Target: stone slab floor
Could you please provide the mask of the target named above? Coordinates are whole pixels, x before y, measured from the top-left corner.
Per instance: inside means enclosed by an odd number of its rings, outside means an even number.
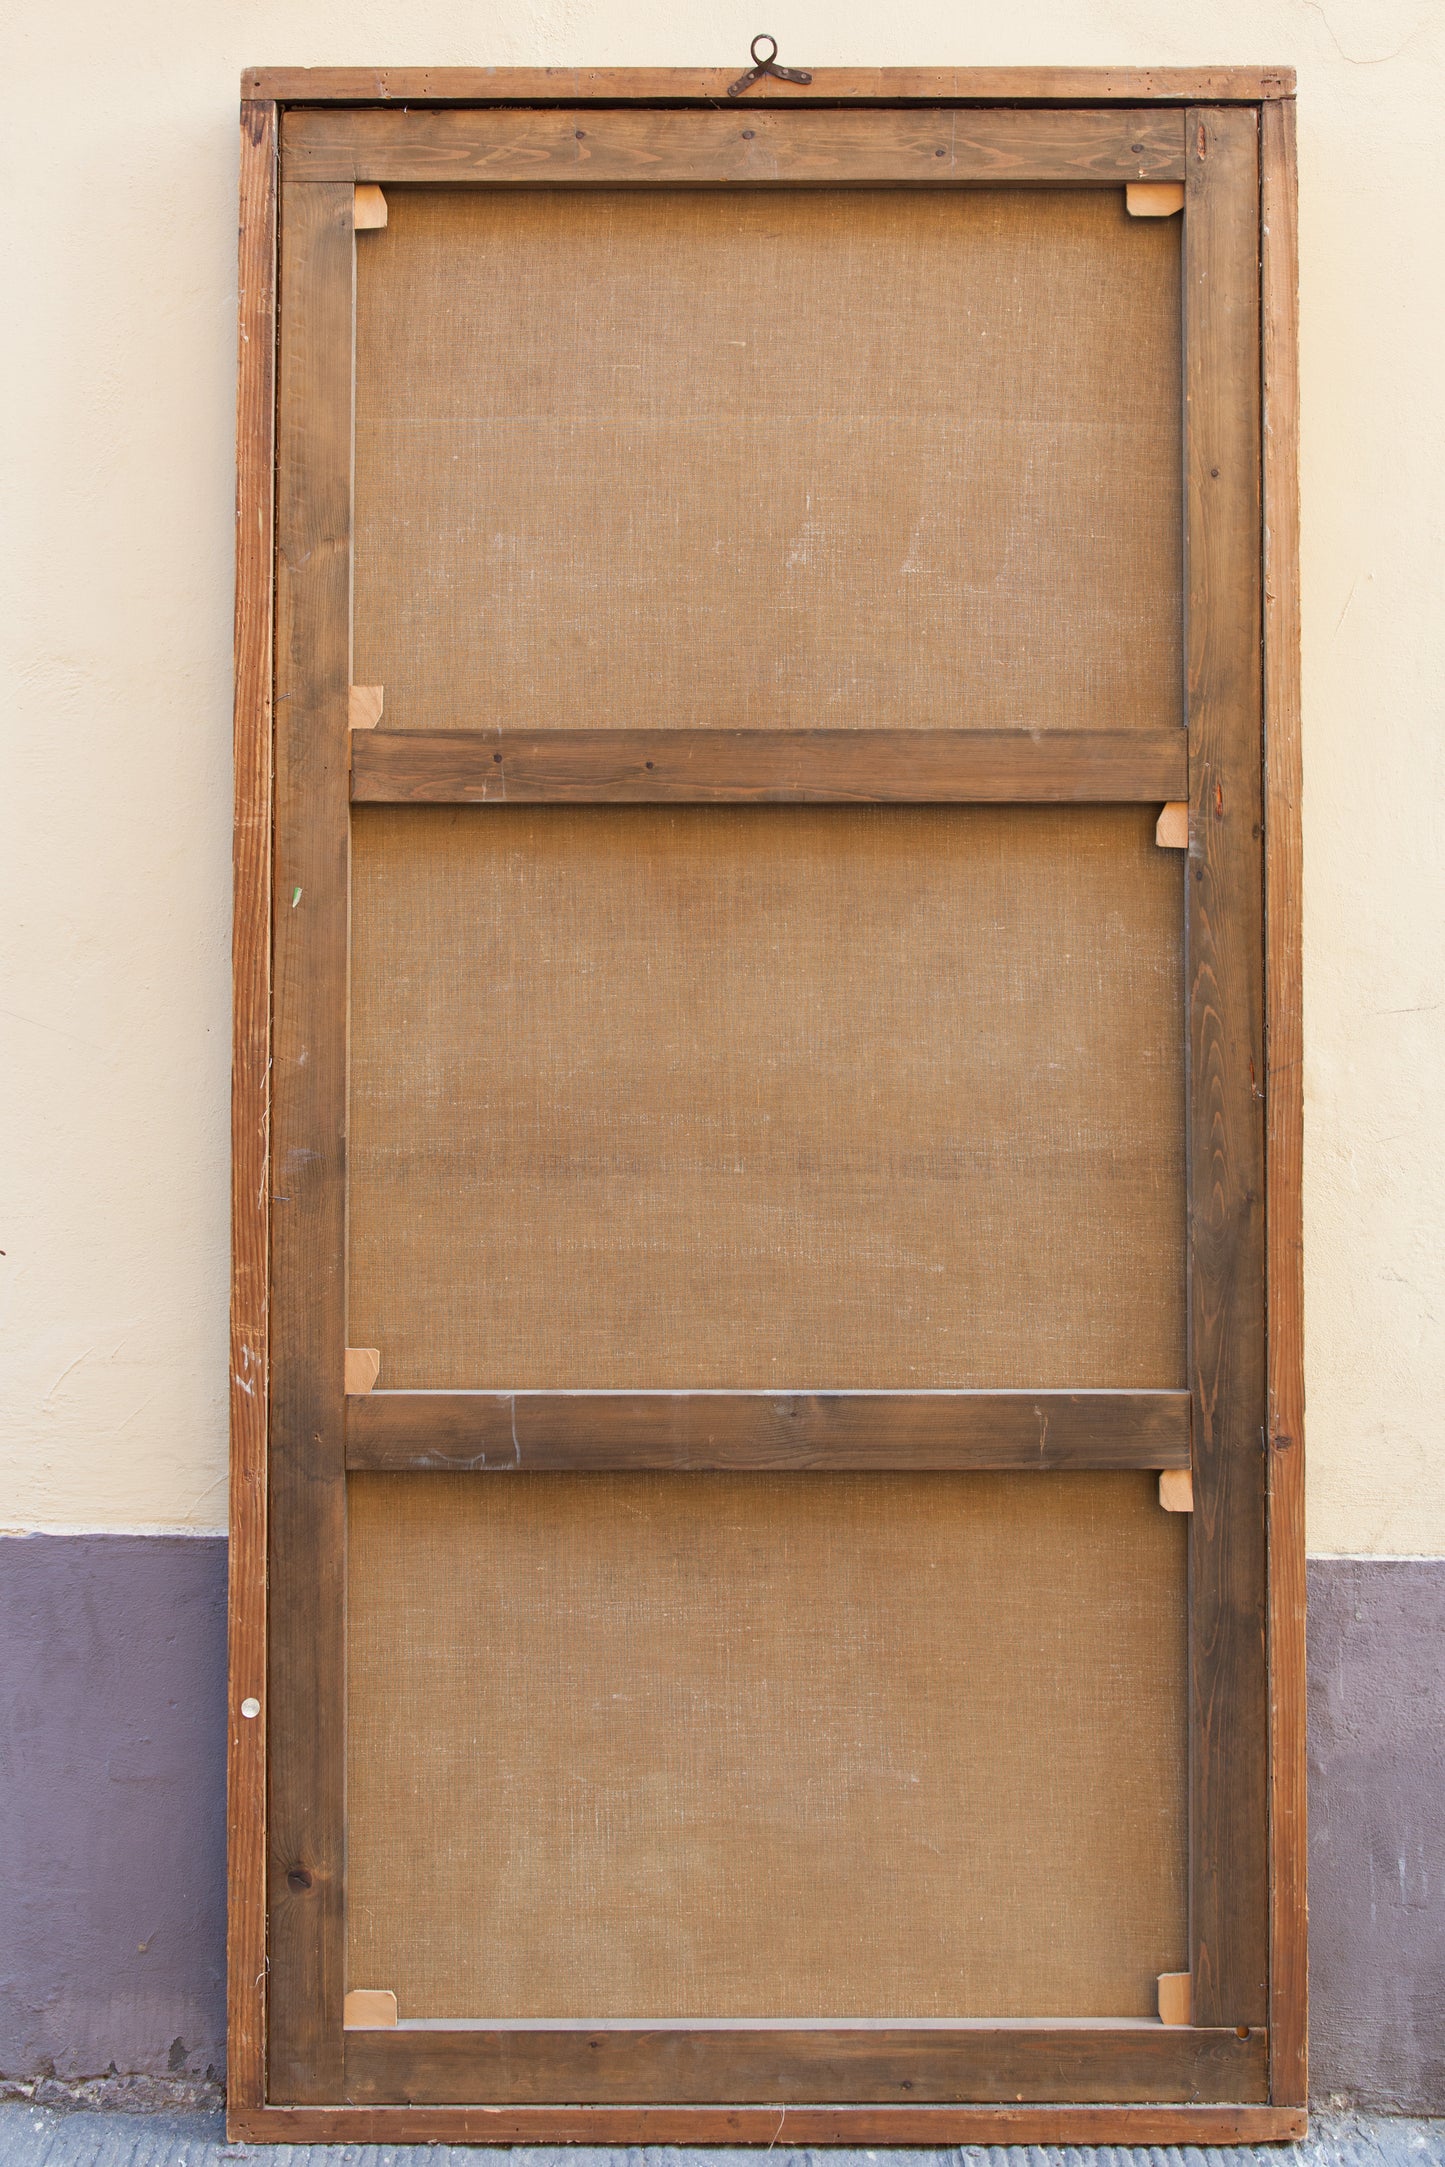
[[[228,2145],[220,2115],[61,2110],[18,2100],[0,2104],[0,2167],[213,2167],[243,2159],[259,2167],[744,2167],[753,2153],[744,2149],[536,2147],[507,2148]],[[1445,2121],[1318,2113],[1306,2141],[1265,2147],[1028,2147],[882,2151],[778,2149],[768,2156],[768,2167],[1445,2167]]]

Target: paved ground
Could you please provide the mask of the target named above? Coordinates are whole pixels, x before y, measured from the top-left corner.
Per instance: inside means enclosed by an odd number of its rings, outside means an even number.
[[[747,2151],[724,2149],[617,2148],[283,2147],[227,2144],[220,2116],[56,2110],[20,2102],[0,2103],[0,2167],[212,2167],[243,2159],[266,2167],[463,2167],[744,2167]],[[1445,2167],[1445,2120],[1318,2115],[1309,2138],[1297,2144],[1262,2147],[1059,2148],[1027,2147],[883,2151],[777,2149],[768,2167],[1019,2167]]]

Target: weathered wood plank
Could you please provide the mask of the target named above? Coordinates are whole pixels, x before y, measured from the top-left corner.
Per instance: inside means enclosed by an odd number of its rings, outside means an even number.
[[[1188,116],[1184,289],[1186,396],[1186,591],[1191,794],[1186,927],[1189,1042],[1190,1377],[1194,1398],[1191,1546],[1191,1908],[1193,2017],[1201,2025],[1262,2022],[1267,2012],[1268,1933],[1264,1433],[1265,1413],[1262,969],[1259,220],[1257,116],[1248,110],[1191,110]]]
[[[481,729],[440,732],[366,732],[353,739],[351,796],[358,803],[611,802],[1161,802],[1185,795],[1189,773],[1185,731],[755,730],[547,730],[530,733]]]
[[[349,1471],[505,1471],[631,1469],[779,1469],[1005,1470],[1183,1468],[1189,1465],[1190,1400],[1187,1392],[823,1393],[731,1392],[475,1393],[381,1391],[348,1402],[346,1460]]]
[[[1302,2107],[1308,2099],[1307,1814],[1305,1711],[1305,1602],[1302,1173],[1303,1169],[1299,504],[1298,263],[1295,106],[1284,101],[1261,114],[1264,383],[1264,571],[1267,1106],[1267,1217],[1271,1799],[1271,2098],[1278,2104]]]
[[[934,2102],[1122,2100],[1254,2102],[1265,2098],[1267,2041],[1260,2030],[1168,2028],[1151,2023],[1008,2026],[854,2026],[840,2023],[817,2026],[711,2026],[443,2029],[407,2028],[346,2035],[346,2092],[352,2103],[424,2103],[669,2102]]]
[[[349,813],[348,809],[353,243],[351,185],[282,186],[279,442],[277,516],[272,1315],[269,1749],[270,2099],[332,2102],[342,2097],[345,1519],[344,1509],[345,1171]]]
[[[545,109],[295,110],[282,122],[282,169],[285,180],[508,185],[639,186],[955,185],[961,183],[1088,185],[1183,178],[1183,120],[1178,109],[773,111],[732,109],[573,112]]]
[[[697,2107],[680,2106],[235,2108],[227,2111],[228,2139],[266,2144],[608,2144],[804,2146],[921,2146],[1045,2144],[1194,2145],[1283,2142],[1308,2135],[1308,2114],[1302,2109],[1241,2105],[1104,2105]]]
[[[240,2106],[258,2106],[265,2097],[265,1725],[240,1713],[243,1701],[265,1699],[266,1625],[268,1302],[272,696],[275,391],[277,115],[274,104],[248,101],[241,111],[238,291],[238,360],[234,736],[232,1151],[231,1177],[230,1466],[228,1766],[228,2094]]]
[[[981,67],[977,68],[816,68],[807,87],[764,76],[743,96],[742,105],[1025,103],[1051,104],[1252,103],[1294,94],[1296,77],[1292,66],[1206,68]],[[242,97],[314,104],[579,104],[717,103],[744,71],[742,60],[723,68],[331,67],[248,68],[242,76]]]
[[[277,2144],[690,2144],[939,2146],[973,2144],[1117,2144],[1129,2146],[1267,2143],[1307,2136],[1309,2119],[1303,2109],[1242,2105],[888,2106],[704,2107],[679,2106],[238,2108],[227,2111],[229,2140]]]

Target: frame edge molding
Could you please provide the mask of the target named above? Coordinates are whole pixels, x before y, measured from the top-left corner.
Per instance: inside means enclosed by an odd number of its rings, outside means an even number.
[[[240,143],[235,624],[231,1241],[227,1829],[228,1867],[227,1992],[227,2086],[233,2112],[258,2108],[265,2098],[265,1723],[241,1716],[241,1701],[265,1696],[268,1406],[273,621],[276,312],[279,116],[274,102],[248,99],[241,108]]]
[[[1271,1860],[1270,2096],[1277,2104],[1304,2107],[1308,2097],[1307,1841],[1303,1279],[1302,903],[1297,162],[1293,100],[1261,111],[1261,222],[1263,449],[1265,901],[1268,1416],[1268,1536]]]
[[[977,68],[817,68],[805,93],[766,76],[737,105],[964,103],[1125,104],[1258,103],[1295,94],[1293,66],[1223,66],[1208,68],[981,67]],[[725,99],[743,64],[715,68],[380,67],[248,67],[241,76],[241,97],[295,103],[446,105],[454,103],[505,104],[713,104]]]
[[[269,2142],[1268,2142],[1306,2134],[1303,1415],[1301,1259],[1298,355],[1294,70],[822,70],[810,99],[760,90],[748,103],[1086,103],[1252,105],[1260,114],[1262,295],[1268,1208],[1271,2106],[316,2108],[265,2105],[265,1724],[239,1715],[266,1655],[272,665],[279,113],[285,104],[711,104],[735,71],[247,69],[241,110],[235,754],[231,1422],[228,1760],[228,2136]]]

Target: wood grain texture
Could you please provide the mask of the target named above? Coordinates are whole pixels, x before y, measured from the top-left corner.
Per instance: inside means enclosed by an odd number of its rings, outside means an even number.
[[[1058,2144],[1187,2145],[1267,2143],[1308,2135],[1305,2110],[1246,2105],[882,2106],[689,2107],[685,2106],[231,2108],[226,2119],[230,2141],[266,2144],[441,2144],[720,2145],[917,2146]]]
[[[235,763],[231,1220],[228,1799],[228,2091],[238,2106],[258,2106],[265,2097],[265,1725],[240,1717],[243,1699],[265,1699],[265,1614],[268,1289],[273,565],[274,505],[277,113],[273,104],[250,101],[242,107],[240,145],[234,759]]]
[[[1305,1586],[1302,1199],[1302,885],[1300,687],[1298,296],[1297,194],[1294,104],[1267,106],[1261,117],[1264,386],[1264,567],[1267,1109],[1267,1225],[1271,1815],[1271,2097],[1277,2104],[1303,2107],[1308,2097],[1307,1818],[1305,1711]]]
[[[765,76],[745,94],[737,109],[771,105],[1012,103],[1043,104],[1251,103],[1294,94],[1296,75],[1292,66],[1207,68],[982,67],[978,68],[815,68],[810,86],[793,86]],[[242,96],[318,105],[400,102],[412,106],[460,104],[716,104],[743,70],[740,62],[721,68],[422,68],[300,67],[248,68],[242,75]]]
[[[275,1037],[273,1084],[272,1405],[270,1558],[269,2097],[295,2103],[340,2097],[343,1975],[345,1502],[344,1437],[346,1053],[349,835],[348,754],[353,257],[352,190],[348,184],[282,188],[277,539]]]
[[[1188,1468],[1190,1402],[1187,1392],[993,1393],[471,1393],[375,1392],[347,1407],[347,1470],[387,1472],[627,1469],[803,1469],[1017,1470]]]
[[[1268,1937],[1264,1495],[1264,1284],[1259,410],[1258,125],[1251,111],[1198,109],[1189,111],[1184,297],[1186,369],[1186,570],[1191,799],[1186,918],[1189,1053],[1190,1374],[1194,1396],[1191,1573],[1193,2011],[1198,2024],[1262,2022],[1267,2012]]]
[[[1266,2096],[1267,2037],[1257,2029],[1241,2039],[1233,2028],[1198,2031],[1144,2023],[1119,2025],[919,2027],[597,2027],[572,2029],[419,2029],[349,2034],[346,2043],[346,2096],[357,2104],[528,2103],[578,2098],[591,2102],[770,2103],[913,2101],[1073,2100],[1262,2101]]]
[[[282,119],[282,168],[284,179],[391,183],[596,186],[774,186],[1011,184],[1088,185],[1183,178],[1182,116],[1170,109],[1038,111],[1004,108],[975,111],[615,111],[578,116],[562,111],[459,108],[395,113],[375,110],[293,111]]]
[[[385,732],[356,741],[353,751],[351,798],[370,803],[595,802],[1151,802],[1179,795],[1187,788],[1187,736],[1183,731],[759,730],[551,730],[534,733],[479,729],[438,732]]]

